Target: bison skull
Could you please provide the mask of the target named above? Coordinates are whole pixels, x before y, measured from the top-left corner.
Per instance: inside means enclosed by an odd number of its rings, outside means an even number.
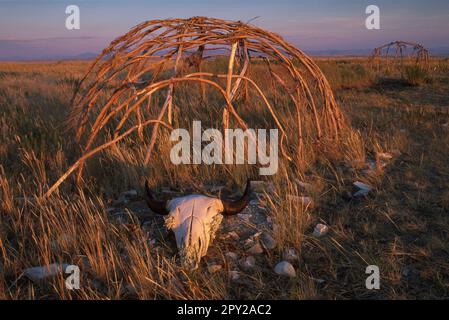
[[[145,184],[148,205],[152,211],[165,216],[165,223],[166,227],[174,232],[182,266],[194,269],[198,267],[198,264],[201,258],[206,255],[209,245],[213,240],[222,220],[222,215],[232,215],[241,212],[247,205],[249,201],[250,189],[250,183],[248,180],[245,191],[240,200],[233,201],[215,198],[202,195],[191,195],[175,198],[169,201],[160,201],[155,199],[147,183]]]

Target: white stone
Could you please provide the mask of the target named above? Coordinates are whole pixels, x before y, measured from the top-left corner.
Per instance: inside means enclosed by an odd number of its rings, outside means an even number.
[[[368,195],[371,190],[373,189],[372,187],[362,182],[358,181],[357,181],[353,183],[359,190],[355,193],[352,195],[355,197],[359,197]]]
[[[286,261],[282,261],[277,264],[274,269],[275,273],[282,276],[286,276],[291,278],[296,277],[296,272],[294,268],[290,263]]]
[[[55,276],[64,272],[68,265],[69,264],[59,264],[55,263],[45,266],[43,266],[28,268],[24,270],[24,275],[31,280],[36,283],[38,283],[48,278],[55,277]]]
[[[353,183],[357,188],[361,190],[365,190],[369,192],[370,191],[373,189],[371,186],[359,181],[357,181]]]
[[[320,223],[316,225],[313,232],[313,236],[318,237],[319,237],[323,236],[327,234],[329,230],[328,226]]]

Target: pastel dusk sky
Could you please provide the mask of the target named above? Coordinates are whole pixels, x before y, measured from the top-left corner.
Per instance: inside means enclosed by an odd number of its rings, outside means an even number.
[[[0,0],[0,59],[41,59],[61,56],[74,56],[90,53],[97,53],[112,40],[126,32],[135,25],[147,20],[155,19],[198,16],[208,16],[232,20],[249,21],[253,24],[278,33],[302,49],[307,50],[337,50],[368,49],[393,40],[402,40],[419,42],[430,48],[449,47],[449,0],[443,0],[369,0],[315,0],[311,1],[289,0],[207,0],[171,1],[153,0],[15,0],[11,1]],[[365,26],[366,7],[372,4],[380,7],[381,30],[367,30]],[[81,30],[66,30],[65,23],[67,16],[65,10],[68,5],[76,5],[80,8]]]

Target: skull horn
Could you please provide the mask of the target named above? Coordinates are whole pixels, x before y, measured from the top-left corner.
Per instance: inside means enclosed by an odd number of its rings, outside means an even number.
[[[244,193],[240,199],[235,201],[225,200],[221,199],[224,209],[223,214],[226,215],[234,215],[239,213],[248,205],[251,191],[250,188],[250,180],[248,179],[246,183],[246,187]]]
[[[147,203],[150,209],[154,212],[161,215],[166,215],[169,213],[166,207],[167,201],[162,201],[156,200],[151,191],[148,184],[148,181],[145,181],[145,190],[147,195],[146,200]]]

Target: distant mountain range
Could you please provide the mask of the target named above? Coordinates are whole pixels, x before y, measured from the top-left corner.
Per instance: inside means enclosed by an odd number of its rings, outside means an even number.
[[[16,55],[2,56],[0,53],[0,61],[44,61],[67,60],[91,60],[97,57],[100,53],[90,52],[86,52],[76,55],[46,55],[36,56],[28,55],[24,56]],[[372,51],[371,49],[337,49],[315,50],[307,50],[303,50],[308,54],[312,56],[348,56],[346,57],[366,56],[370,55]],[[437,48],[431,48],[429,49],[432,56],[449,56],[449,47],[441,47]]]
[[[91,60],[95,58],[100,54],[98,53],[90,52],[87,52],[76,55],[55,55],[33,56],[6,56],[4,57],[0,56],[0,61],[44,61],[67,60]]]

